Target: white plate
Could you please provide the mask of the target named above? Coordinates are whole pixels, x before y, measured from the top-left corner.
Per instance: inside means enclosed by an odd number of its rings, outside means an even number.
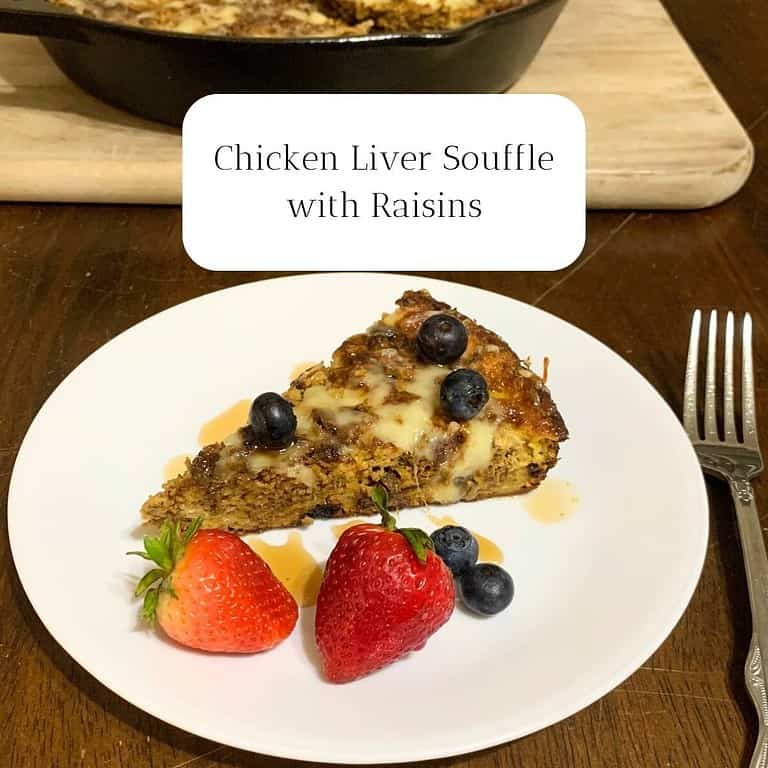
[[[632,673],[662,642],[683,613],[700,575],[707,541],[707,503],[702,476],[690,446],[673,413],[649,384],[618,356],[586,334],[549,314],[501,296],[454,284],[404,275],[307,275],[249,284],[201,297],[154,316],[117,337],[80,365],[58,388],[38,413],[21,446],[11,482],[8,511],[12,553],[24,588],[46,627],[70,655],[111,690],[144,710],[176,726],[231,746],[295,759],[352,763],[410,761],[458,754],[505,742],[559,721],[596,700]],[[312,610],[303,611],[297,631],[276,650],[257,656],[208,655],[182,650],[140,627],[130,589],[144,562],[122,554],[136,547],[139,504],[160,485],[162,467],[172,455],[195,450],[199,425],[234,402],[265,390],[281,390],[296,363],[326,358],[345,337],[366,327],[406,289],[423,287],[495,331],[539,368],[544,355],[551,357],[550,386],[572,435],[553,474],[571,482],[581,500],[571,518],[546,526],[528,515],[520,497],[452,506],[448,513],[501,545],[517,588],[511,609],[486,621],[459,611],[422,651],[356,683],[336,687],[321,680],[312,655]],[[308,547],[321,560],[334,543],[327,524],[317,523],[307,533]],[[412,511],[405,518],[424,523],[424,512]]]

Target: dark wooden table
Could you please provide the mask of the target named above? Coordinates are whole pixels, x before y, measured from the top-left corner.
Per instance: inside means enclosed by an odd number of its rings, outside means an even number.
[[[542,307],[594,334],[631,362],[678,411],[690,311],[696,306],[750,310],[755,321],[759,411],[763,417],[761,439],[768,449],[768,66],[768,5],[762,0],[668,0],[670,12],[751,135],[757,150],[756,168],[743,192],[715,209],[692,213],[609,212],[589,214],[587,244],[579,261],[563,272],[522,274],[444,273],[438,277],[489,288]],[[254,279],[254,275],[209,273],[194,266],[180,247],[180,211],[171,208],[4,205],[0,207],[0,493],[3,505],[16,450],[33,416],[49,393],[83,358],[124,329],[155,312],[208,291]],[[506,746],[435,764],[481,768],[514,766],[541,767],[747,766],[756,734],[756,719],[741,681],[750,632],[749,608],[730,500],[723,486],[710,483],[711,539],[701,582],[686,614],[665,644],[628,680],[596,704],[556,726]],[[57,766],[151,766],[155,768],[231,766],[284,768],[287,762],[230,749],[171,728],[120,700],[72,661],[46,632],[23,594],[11,563],[3,513],[0,551],[0,764],[17,768]],[[758,506],[768,515],[768,477],[757,486]]]

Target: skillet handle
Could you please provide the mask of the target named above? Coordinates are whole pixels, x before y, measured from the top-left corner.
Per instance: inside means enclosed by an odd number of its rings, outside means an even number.
[[[63,7],[54,5],[44,0],[0,0],[0,33],[5,33],[64,39],[83,42],[87,41],[85,30],[87,19]]]

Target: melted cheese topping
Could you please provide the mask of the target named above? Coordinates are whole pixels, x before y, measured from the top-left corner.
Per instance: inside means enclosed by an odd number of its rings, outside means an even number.
[[[253,475],[257,475],[261,471],[276,464],[279,457],[286,455],[278,451],[257,450],[249,454],[247,458],[248,468]],[[283,463],[287,466],[288,462],[283,459]]]
[[[495,444],[496,426],[491,422],[477,418],[465,425],[466,439],[463,448],[451,470],[447,479],[437,480],[430,484],[425,490],[436,503],[452,503],[460,500],[464,496],[466,488],[466,480],[487,467],[492,460]]]
[[[433,483],[424,491],[434,503],[443,504],[454,503],[460,500],[463,496],[464,491],[462,486],[452,481],[441,483]]]
[[[436,366],[426,366],[416,370],[412,381],[403,384],[402,389],[409,394],[415,395],[416,399],[403,403],[385,403],[391,392],[391,388],[383,376],[370,390],[370,402],[375,408],[376,419],[372,428],[373,435],[383,442],[394,444],[400,451],[424,455],[429,433],[433,431],[433,417],[439,405],[439,390],[442,379],[447,375],[447,371]]]
[[[303,464],[290,464],[285,467],[284,473],[308,487],[312,487],[315,483],[315,476],[311,468]]]
[[[294,405],[300,442],[283,451],[253,450],[246,457],[249,471],[255,475],[267,468],[274,468],[282,474],[310,487],[317,481],[314,473],[302,460],[306,445],[321,439],[338,440],[337,450],[343,456],[351,443],[363,443],[373,440],[392,445],[401,453],[413,456],[415,460],[444,461],[446,466],[425,490],[437,503],[451,503],[463,497],[467,480],[487,467],[492,460],[495,447],[496,423],[492,419],[492,409],[463,424],[446,423],[440,412],[439,394],[441,382],[450,370],[436,365],[417,365],[410,380],[392,379],[378,365],[366,371],[357,388],[333,388],[323,385],[312,386],[303,391],[301,400]],[[236,450],[243,445],[239,432],[226,439],[225,444]],[[344,429],[359,429],[353,437],[345,436]]]
[[[318,385],[305,390],[301,402],[295,405],[295,412],[300,424],[309,421],[313,410],[325,410],[333,412],[344,409],[350,409],[362,404],[366,398],[366,392],[362,389],[357,390],[345,389],[337,390]]]
[[[477,418],[467,424],[467,438],[460,457],[453,467],[453,473],[455,477],[460,478],[470,477],[490,464],[493,454],[496,429],[493,423]]]

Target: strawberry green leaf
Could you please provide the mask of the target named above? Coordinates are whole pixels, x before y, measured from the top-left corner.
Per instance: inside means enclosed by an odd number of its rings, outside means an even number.
[[[158,567],[150,569],[139,581],[135,589],[135,597],[144,596],[141,614],[150,625],[154,623],[155,612],[161,591],[176,596],[171,583],[171,574],[176,564],[182,556],[186,545],[199,527],[200,521],[196,521],[180,535],[179,525],[178,521],[165,521],[162,526],[158,537],[144,537],[145,552],[131,552],[127,554],[135,554],[154,562]]]
[[[170,552],[171,550],[173,534],[173,529],[172,525],[167,521],[162,524],[160,535],[160,543]]]
[[[146,552],[142,551],[129,551],[124,554],[129,555],[136,555],[141,557],[147,560],[152,560],[152,558]]]
[[[147,536],[144,539],[145,550],[152,560],[161,568],[167,571],[172,568],[173,562],[168,547],[163,543],[161,539]]]
[[[388,500],[388,494],[386,488],[382,485],[379,484],[374,487],[371,493],[371,498],[374,503],[382,513],[387,512]]]
[[[137,597],[141,596],[147,590],[156,582],[160,579],[164,579],[166,575],[166,571],[159,569],[152,569],[145,574],[139,581],[136,587],[134,594]]]
[[[375,486],[371,493],[371,499],[381,512],[382,516],[382,525],[386,530],[391,531],[396,530],[396,520],[394,516],[389,513],[387,509],[388,501],[388,494],[386,488],[380,484]]]
[[[156,610],[159,597],[159,593],[158,589],[154,588],[146,592],[141,613],[144,618],[151,626],[154,625],[156,614]]]
[[[188,526],[184,532],[182,539],[184,544],[188,544],[200,528],[202,523],[202,517],[198,517]]]
[[[419,561],[423,564],[426,563],[428,550],[434,550],[434,545],[430,537],[424,531],[414,528],[397,529],[406,539],[410,545]]]
[[[166,521],[163,526],[168,530],[169,548],[169,553],[172,561],[175,565],[180,559],[183,551],[183,546],[179,536],[179,525],[177,521]]]

